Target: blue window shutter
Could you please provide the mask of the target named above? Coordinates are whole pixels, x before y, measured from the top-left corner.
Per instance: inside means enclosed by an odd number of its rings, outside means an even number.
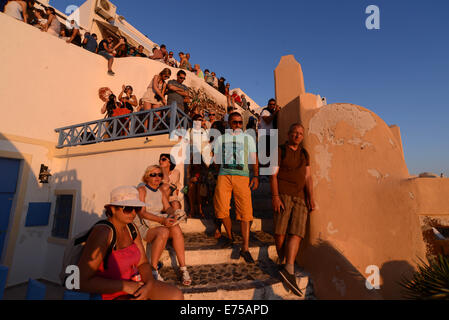
[[[25,226],[27,227],[36,226],[47,226],[49,223],[49,219],[51,204],[50,202],[44,202],[40,203],[29,203]]]

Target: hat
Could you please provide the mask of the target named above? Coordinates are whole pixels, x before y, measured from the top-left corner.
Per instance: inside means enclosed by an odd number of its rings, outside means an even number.
[[[106,205],[123,206],[127,206],[142,207],[146,205],[145,203],[139,200],[139,192],[135,187],[131,186],[121,186],[112,190],[110,194],[110,203]]]

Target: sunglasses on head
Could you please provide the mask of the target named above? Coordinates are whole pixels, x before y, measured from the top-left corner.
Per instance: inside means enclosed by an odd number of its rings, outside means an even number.
[[[139,213],[142,209],[142,207],[126,206],[121,206],[121,209],[122,207],[124,213],[128,213],[126,214],[132,213],[133,209],[136,213]]]
[[[153,178],[157,176],[162,178],[163,176],[163,174],[161,173],[152,173],[147,176],[152,177],[153,177]]]

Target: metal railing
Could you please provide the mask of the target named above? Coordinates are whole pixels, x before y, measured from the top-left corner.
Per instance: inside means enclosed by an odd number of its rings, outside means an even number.
[[[59,135],[57,148],[71,147],[73,146],[84,145],[102,142],[119,140],[154,135],[166,134],[178,129],[191,127],[191,119],[173,103],[172,105],[149,110],[131,113],[114,117],[111,117],[56,129],[55,130]]]

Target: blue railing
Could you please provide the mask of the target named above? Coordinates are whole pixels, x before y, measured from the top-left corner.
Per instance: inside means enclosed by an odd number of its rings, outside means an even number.
[[[137,112],[93,121],[61,128],[55,129],[59,136],[57,148],[60,148],[97,143],[101,142],[119,140],[137,137],[165,134],[172,132],[174,130],[183,128],[186,129],[191,126],[191,119],[173,103],[172,105],[144,111]]]

